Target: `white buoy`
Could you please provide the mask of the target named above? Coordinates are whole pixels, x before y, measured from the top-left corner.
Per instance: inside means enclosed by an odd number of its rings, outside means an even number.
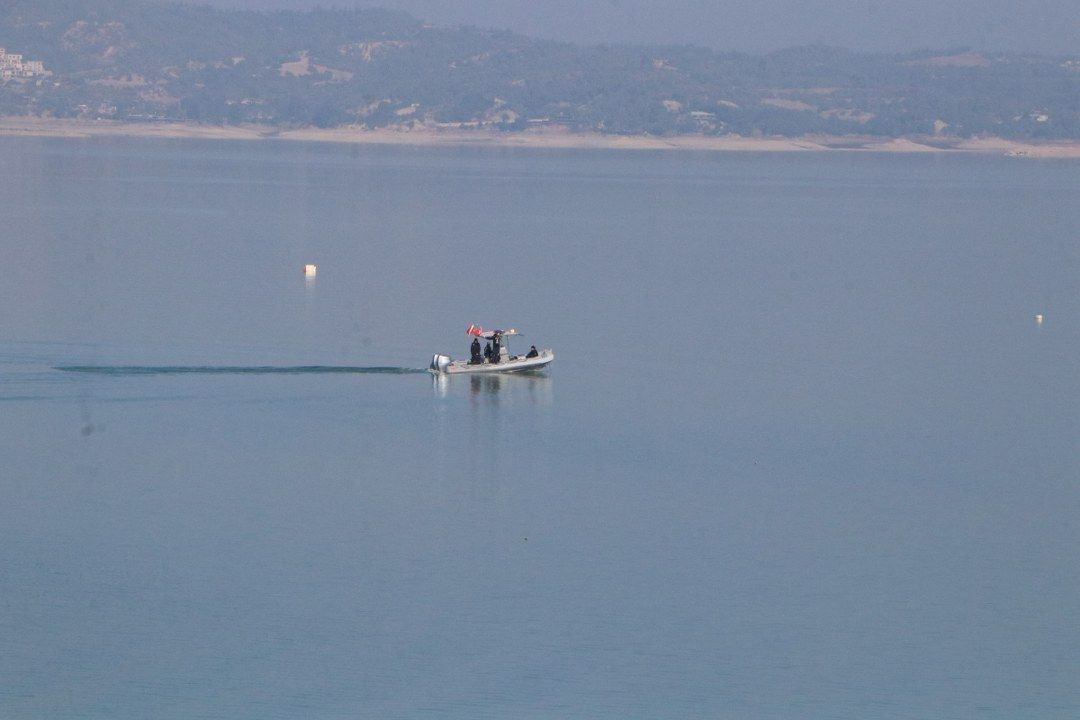
[[[1036,314],[1034,317],[1035,321],[1037,325],[1041,325],[1043,324],[1044,316],[1041,314]]]
[[[303,269],[305,277],[312,277],[316,276],[317,270],[317,266],[314,264],[305,264]]]

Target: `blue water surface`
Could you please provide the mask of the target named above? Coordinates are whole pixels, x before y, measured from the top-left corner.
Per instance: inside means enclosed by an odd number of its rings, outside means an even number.
[[[7,718],[903,718],[1074,719],[1080,712],[1080,163],[998,157],[392,148],[265,142],[0,138],[0,259],[0,716]],[[424,371],[433,352],[467,353],[467,324],[522,330],[526,346],[553,347],[558,359],[544,376],[433,379]]]

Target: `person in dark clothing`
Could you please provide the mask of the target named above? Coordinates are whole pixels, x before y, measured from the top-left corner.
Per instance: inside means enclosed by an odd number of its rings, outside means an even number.
[[[471,358],[470,359],[469,364],[480,364],[482,361],[480,345],[478,339],[474,337],[470,347]]]
[[[529,351],[526,356],[526,358],[534,358],[539,356],[539,354],[535,346],[536,345],[531,345]]]
[[[483,355],[485,361],[490,362],[492,357],[492,350],[491,343],[489,342],[485,344]]]
[[[498,334],[494,334],[492,341],[492,352],[491,363],[500,363],[501,347],[501,336]]]

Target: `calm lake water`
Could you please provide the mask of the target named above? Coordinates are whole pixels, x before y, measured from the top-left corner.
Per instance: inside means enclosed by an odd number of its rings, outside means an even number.
[[[277,143],[3,138],[0,153],[0,716],[7,718],[974,718],[1046,720],[1080,715],[1080,162],[961,156],[638,153],[392,148]],[[467,324],[523,330],[517,349],[553,347],[558,357],[547,376],[434,380],[423,371],[434,351],[467,354]],[[317,279],[303,278],[303,263],[319,264]]]

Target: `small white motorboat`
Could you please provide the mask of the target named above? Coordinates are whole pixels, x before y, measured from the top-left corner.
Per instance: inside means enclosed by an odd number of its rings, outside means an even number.
[[[527,354],[517,355],[510,353],[507,344],[509,338],[522,335],[515,329],[485,331],[477,325],[470,325],[465,334],[473,336],[472,356],[469,361],[455,361],[447,354],[434,354],[428,371],[437,374],[479,374],[529,372],[541,371],[554,360],[553,349],[536,350],[534,346]],[[479,348],[479,340],[487,340],[490,351],[481,352]]]

